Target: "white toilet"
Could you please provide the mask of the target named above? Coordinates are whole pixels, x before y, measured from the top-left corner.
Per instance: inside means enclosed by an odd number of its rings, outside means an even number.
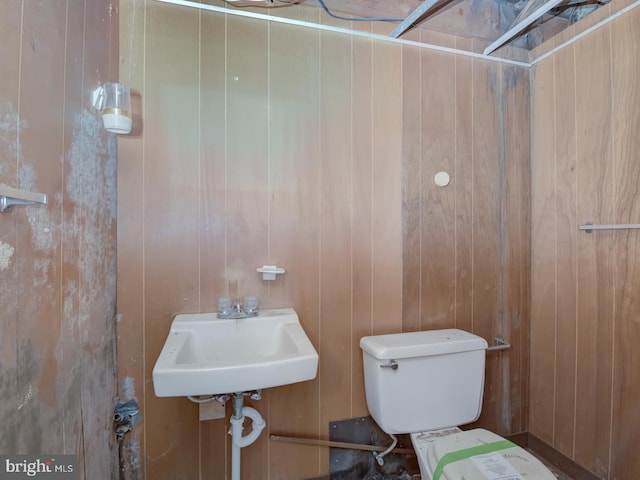
[[[494,433],[481,429],[463,431],[456,427],[475,421],[480,415],[483,395],[486,341],[482,338],[458,328],[362,337],[359,345],[363,351],[364,377],[367,404],[371,415],[382,430],[389,434],[410,433],[423,480],[555,480],[556,478],[541,462],[528,452]]]

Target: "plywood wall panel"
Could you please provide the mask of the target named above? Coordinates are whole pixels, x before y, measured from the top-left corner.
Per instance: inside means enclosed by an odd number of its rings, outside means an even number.
[[[200,166],[200,183],[202,207],[201,212],[203,224],[202,233],[202,248],[201,257],[209,268],[201,272],[201,294],[207,306],[216,307],[215,297],[228,293],[226,288],[221,288],[223,281],[220,267],[225,263],[224,252],[216,248],[220,242],[224,242],[224,234],[227,214],[225,202],[226,198],[225,191],[227,167],[226,124],[226,96],[225,89],[228,81],[232,81],[227,72],[227,55],[225,45],[227,24],[225,16],[211,15],[201,15],[200,20],[201,29],[199,50],[200,74],[200,107],[199,111],[201,159]]]
[[[66,11],[51,5],[44,6],[33,2],[25,2],[22,27],[24,33],[21,60],[20,97],[20,115],[31,120],[20,125],[18,135],[22,147],[18,159],[17,188],[39,192],[62,192],[63,127],[62,116],[64,102],[64,63],[59,60],[65,56],[65,29],[56,30],[45,28],[45,23],[49,17],[56,25],[64,25]],[[17,216],[17,230],[23,239],[34,226],[35,241],[21,241],[17,247],[18,253],[28,260],[22,265],[23,273],[18,278],[19,291],[17,309],[24,317],[17,324],[19,356],[18,369],[18,389],[24,392],[34,388],[40,389],[44,401],[51,404],[56,402],[55,379],[58,369],[48,360],[55,357],[62,330],[60,295],[51,295],[51,291],[60,291],[61,253],[61,196],[57,197],[45,211],[32,209]],[[38,419],[55,425],[49,444],[45,443],[38,445],[28,441],[20,447],[32,453],[53,449],[62,442],[63,417]],[[30,48],[24,48],[25,38],[30,38]],[[50,75],[44,76],[39,68],[44,68]],[[45,317],[38,312],[49,312]],[[43,105],[50,105],[46,110]]]
[[[116,441],[112,432],[113,422],[108,418],[113,410],[116,394],[115,337],[115,284],[116,252],[114,241],[116,234],[116,195],[117,139],[104,130],[100,116],[93,113],[88,94],[96,85],[117,77],[117,70],[109,73],[113,66],[109,59],[117,50],[117,39],[113,45],[110,40],[111,33],[119,27],[118,14],[109,3],[95,1],[86,3],[84,14],[84,41],[82,47],[67,34],[65,41],[69,53],[65,57],[68,61],[83,55],[83,83],[80,91],[73,87],[65,93],[65,100],[83,109],[73,117],[72,143],[68,146],[67,161],[63,170],[66,177],[64,196],[77,205],[70,226],[72,231],[65,230],[77,245],[79,282],[76,289],[66,284],[65,289],[79,298],[77,314],[79,321],[76,326],[81,344],[91,345],[77,352],[75,360],[82,365],[82,381],[78,392],[82,414],[78,420],[87,433],[83,433],[84,453],[79,468],[88,479],[113,469],[118,457],[112,453],[106,456],[104,445],[109,444],[116,448]],[[69,25],[69,9],[77,8],[78,3],[69,2],[65,24]],[[66,309],[63,309],[63,329],[70,327]],[[81,226],[83,233],[77,234],[76,226]],[[37,15],[42,16],[42,10],[39,4]],[[89,177],[95,185],[88,184]]]
[[[556,315],[550,317],[536,307],[546,276],[539,270],[532,271],[532,326],[553,333],[554,344],[540,345],[531,359],[531,378],[555,384],[553,409],[541,401],[542,389],[531,389],[531,432],[538,436],[534,428],[553,423],[553,435],[549,443],[603,479],[634,478],[639,470],[634,454],[637,444],[634,432],[638,417],[629,400],[634,394],[636,360],[629,345],[638,334],[632,325],[635,314],[632,290],[637,288],[637,255],[635,234],[631,231],[600,231],[589,234],[576,229],[574,225],[591,220],[596,223],[635,223],[636,203],[633,199],[637,175],[635,85],[637,61],[631,54],[639,40],[636,34],[639,18],[638,13],[628,12],[607,26],[593,32],[536,66],[534,91],[553,85],[555,93],[552,113],[547,107],[549,100],[539,95],[532,103],[534,150],[546,148],[546,132],[552,127],[556,133],[555,142],[549,153],[555,157],[555,165],[543,175],[536,174],[537,158],[533,157],[534,181],[533,235],[550,238],[556,253],[533,247],[532,265],[550,261],[558,279],[552,290],[557,301]],[[544,224],[542,220],[549,212],[536,206],[535,198],[546,193],[550,207],[557,211],[556,222]],[[539,71],[552,63],[555,67],[552,74],[542,77]],[[553,370],[549,370],[547,359],[550,355],[556,359]]]
[[[318,135],[320,123],[319,73],[320,69],[320,35],[310,30],[273,25],[270,34],[269,91],[269,122],[270,126],[269,159],[270,180],[269,189],[271,204],[269,219],[269,262],[286,267],[287,273],[274,282],[269,282],[269,301],[272,306],[294,306],[299,314],[302,325],[317,350],[320,337],[319,241],[318,232],[320,221],[320,140]],[[269,417],[267,422],[269,431],[317,438],[321,432],[319,413],[319,379],[269,390]],[[269,471],[273,478],[313,478],[321,472],[319,449],[304,446],[269,442]],[[298,135],[301,127],[310,134]]]
[[[402,194],[401,188],[402,170],[402,92],[401,69],[401,47],[383,42],[375,42],[372,67],[372,137],[372,210],[374,214],[372,228],[372,307],[373,335],[402,331],[402,221],[401,216]]]
[[[368,415],[364,389],[364,376],[362,364],[362,352],[359,346],[360,338],[373,334],[373,303],[372,266],[374,212],[373,211],[373,132],[371,126],[373,95],[373,58],[375,47],[372,40],[354,38],[352,45],[352,126],[353,130],[352,151],[353,164],[352,189],[354,213],[352,220],[353,298],[351,341],[352,388],[351,417],[364,416]]]
[[[226,20],[224,16],[200,15],[200,38],[199,51],[200,73],[200,106],[199,111],[200,135],[200,176],[199,180],[200,210],[199,311],[217,311],[217,298],[229,294],[225,277],[226,251],[219,245],[224,245],[227,219],[227,209],[225,189],[227,168],[226,131],[226,96],[225,92],[227,79],[225,40],[226,36]],[[219,465],[225,465],[230,454],[230,444],[227,433],[229,426],[227,419],[216,419],[199,423],[199,431],[200,477],[205,478],[213,478],[219,470]]]
[[[145,210],[144,155],[144,144],[139,140],[144,128],[144,108],[146,103],[144,87],[144,66],[141,55],[136,47],[143,44],[144,10],[142,2],[124,2],[120,7],[121,22],[129,27],[121,29],[119,56],[123,66],[120,81],[132,89],[132,101],[138,99],[133,109],[135,134],[120,138],[118,144],[118,167],[118,204],[127,205],[125,209],[118,209],[118,252],[117,279],[118,318],[117,329],[118,355],[118,396],[125,401],[135,399],[143,412],[145,411],[145,357],[144,340],[145,336],[144,281],[144,214]],[[143,479],[146,465],[145,458],[144,428],[136,428],[122,440],[122,475],[133,480]]]
[[[225,42],[226,32],[226,20],[224,16],[200,15],[200,108],[199,112],[200,132],[200,259],[199,272],[200,276],[199,311],[217,311],[217,297],[229,295],[228,284],[224,276],[226,261],[226,249],[218,247],[225,244],[227,209],[225,190],[227,157],[226,144],[226,98],[225,91],[227,78]],[[230,457],[231,443],[228,436],[229,424],[225,418],[199,422],[200,477],[207,478],[215,476],[220,470],[219,466],[227,464]],[[227,411],[231,412],[231,406],[227,405]]]
[[[353,214],[352,183],[353,176],[351,106],[352,97],[351,84],[351,37],[320,32],[320,146],[320,215],[319,219],[320,307],[319,372],[321,437],[329,437],[329,422],[351,418],[351,374],[352,284],[352,246],[351,219]],[[320,462],[328,464],[328,451],[324,451]]]
[[[224,278],[229,284],[229,295],[234,296],[256,295],[260,298],[266,298],[266,285],[254,269],[265,264],[268,253],[268,216],[269,200],[267,192],[269,177],[267,156],[269,137],[268,112],[268,84],[263,80],[267,77],[269,53],[267,25],[259,21],[249,21],[231,16],[227,19],[227,115],[226,119],[227,137],[227,164],[226,179],[228,216],[227,221],[227,264]]]
[[[65,128],[62,140],[66,151],[72,146],[74,141],[74,128],[77,128],[77,114],[83,107],[87,107],[90,100],[83,95],[85,88],[89,91],[94,85],[95,70],[88,74],[83,59],[83,47],[69,39],[82,38],[86,34],[84,22],[85,18],[85,1],[76,0],[73,2],[68,2],[65,14],[67,50],[64,63],[65,103],[63,114],[63,120]],[[62,196],[62,215],[65,226],[63,230],[64,234],[71,236],[75,226],[85,213],[79,208],[68,193]],[[78,283],[80,272],[73,265],[81,257],[81,251],[73,249],[63,249],[63,260],[69,267],[62,270],[62,282]],[[67,153],[62,166],[63,171],[71,171],[70,155]],[[77,298],[67,301],[77,309]],[[74,333],[74,341],[78,340],[79,331]],[[100,124],[101,119],[97,117],[95,123]]]
[[[163,345],[174,313],[195,311],[198,306],[199,218],[199,195],[196,187],[199,182],[199,131],[198,116],[192,113],[198,111],[198,67],[199,13],[191,10],[175,19],[175,9],[155,5],[146,11],[146,33],[156,40],[156,48],[145,57],[145,69],[158,75],[145,74],[145,139],[145,194],[144,202],[147,207],[144,218],[145,254],[144,298],[146,319],[145,326],[145,374],[148,378]],[[152,382],[145,382],[145,412],[147,435],[145,449],[147,457],[147,475],[154,478],[197,478],[199,451],[180,438],[198,439],[197,406],[184,398],[159,398],[154,395]],[[178,466],[165,452],[174,450],[185,462]],[[171,71],[165,68],[168,54],[174,59]],[[170,135],[179,130],[181,135]]]
[[[20,56],[22,9],[21,2],[15,2],[3,7],[3,14],[0,18],[0,36],[4,45],[0,52],[0,60],[3,65],[12,68],[2,68],[0,72],[0,116],[5,119],[0,129],[0,183],[11,185],[17,181],[18,156],[15,148],[19,143],[19,102]],[[3,392],[2,399],[6,402],[13,400],[18,390],[17,366],[18,336],[18,324],[15,320],[18,316],[18,279],[22,273],[17,263],[18,256],[14,257],[18,243],[17,223],[15,218],[10,219],[5,216],[0,223],[0,245],[3,261],[0,271],[3,287],[0,291],[0,304],[5,312],[0,317],[0,326],[2,333],[0,340],[0,363],[2,367],[0,374],[4,392],[8,392],[7,397]],[[5,429],[0,436],[0,449],[7,452],[16,451],[15,438],[10,436]],[[1,408],[0,419],[5,426],[9,412]]]
[[[504,185],[504,159],[501,155],[502,144],[503,112],[501,102],[501,74],[499,65],[491,64],[483,64],[473,83],[473,118],[474,126],[472,139],[474,148],[473,171],[473,231],[473,277],[474,293],[473,300],[474,332],[490,341],[499,325],[500,292],[502,277],[500,259],[501,249],[505,247],[502,240],[503,228],[501,215],[505,207],[501,202]],[[485,389],[481,421],[488,425],[494,425],[497,417],[499,390],[498,378],[499,368],[499,357],[487,355]]]
[[[435,329],[448,327],[455,323],[455,260],[455,222],[450,221],[456,214],[455,190],[452,186],[440,187],[435,184],[434,175],[441,171],[453,173],[455,169],[455,147],[456,113],[455,107],[456,99],[456,58],[445,53],[423,50],[421,55],[422,67],[422,81],[431,86],[422,94],[422,125],[421,138],[422,152],[421,175],[422,199],[420,225],[421,231],[422,270],[421,274],[422,296],[424,300],[421,304],[421,329]]]
[[[474,124],[473,135],[474,156],[473,171],[473,189],[474,289],[474,315],[483,319],[480,323],[474,324],[475,330],[478,334],[490,336],[497,318],[499,279],[498,265],[500,238],[495,236],[501,229],[500,216],[504,207],[500,203],[501,192],[504,187],[503,166],[500,149],[505,147],[500,144],[503,112],[499,109],[501,80],[500,65],[482,64],[478,61],[478,75],[474,78],[473,89],[473,120]]]
[[[19,66],[22,17],[22,6],[21,2],[14,2],[14,3],[3,6],[3,13],[1,21],[2,41],[5,46],[0,53],[0,60],[3,65]],[[16,106],[19,84],[20,69],[19,68],[4,68],[0,74],[0,95],[4,102],[9,102]],[[3,166],[9,166],[3,162]]]
[[[531,272],[532,277],[531,292],[531,306],[532,318],[530,330],[530,347],[531,363],[536,366],[530,375],[530,404],[529,431],[541,439],[549,443],[553,441],[554,384],[548,381],[555,373],[555,347],[549,344],[549,340],[555,338],[556,312],[556,219],[555,182],[550,180],[555,174],[555,144],[556,138],[554,118],[555,114],[554,80],[555,70],[553,61],[546,60],[537,65],[534,74],[535,83],[532,87],[532,102],[536,107],[532,114],[531,122],[532,126],[532,223],[531,246],[532,253]]]
[[[502,90],[504,115],[504,171],[505,183],[501,201],[504,206],[502,225],[503,245],[501,252],[502,275],[500,300],[501,318],[496,328],[497,334],[509,340],[512,350],[500,353],[499,366],[499,378],[500,392],[497,424],[500,431],[507,432],[525,431],[527,427],[528,371],[530,308],[530,209],[531,202],[530,187],[530,139],[528,133],[529,117],[529,72],[521,68],[504,65]]]
[[[118,15],[107,16],[107,2],[93,1],[91,20],[84,18],[84,2],[78,7],[75,1],[52,5],[45,2],[21,1],[3,6],[3,68],[0,95],[0,177],[2,184],[48,194],[48,205],[19,207],[2,215],[0,235],[2,250],[0,307],[3,312],[3,341],[0,345],[2,395],[0,446],[5,453],[62,453],[78,455],[80,478],[95,478],[96,470],[109,477],[116,475],[117,463],[111,420],[115,390],[114,361],[115,269],[115,143],[102,128],[101,119],[89,111],[84,100],[89,91],[82,82],[97,82],[96,70],[109,70],[110,34],[113,23],[118,24]],[[83,37],[85,30],[92,30],[95,23],[107,25],[100,39]]]
[[[290,28],[280,25],[273,25],[270,31],[269,90],[269,170],[274,173],[269,177],[269,192],[271,204],[269,219],[269,263],[286,266],[288,273],[276,282],[267,282],[269,303],[274,306],[287,305],[293,299],[299,314],[303,316],[314,344],[318,344],[319,327],[318,322],[318,284],[319,258],[315,255],[308,255],[309,248],[318,252],[319,240],[316,234],[319,225],[320,193],[320,140],[318,136],[320,129],[319,71],[320,37],[319,32],[301,28]],[[297,8],[291,15],[298,16],[307,13],[307,9]],[[304,128],[305,135],[298,134],[300,128]]]
[[[65,35],[68,43],[64,68],[64,77],[65,105],[63,113],[64,133],[62,140],[65,150],[65,155],[62,159],[61,170],[68,172],[72,171],[70,150],[74,144],[74,139],[82,126],[78,124],[78,114],[89,101],[83,94],[86,86],[88,92],[94,85],[95,65],[90,73],[86,71],[87,66],[84,62],[82,45],[75,42],[68,42],[68,39],[81,38],[85,35],[85,2],[68,2],[64,19],[66,26]],[[60,280],[63,285],[73,286],[70,290],[75,293],[65,301],[62,319],[62,328],[70,337],[63,337],[69,346],[81,343],[84,332],[80,325],[72,321],[81,311],[79,290],[82,282],[82,272],[77,266],[83,262],[83,249],[66,248],[63,244],[62,253],[63,266],[60,272]],[[87,215],[86,209],[72,198],[68,190],[60,198],[61,213],[63,226],[61,231],[63,240],[66,236],[68,242],[78,242],[80,239],[77,228],[83,222]],[[77,426],[74,422],[65,422],[64,429],[65,447],[69,448],[67,437],[75,438]],[[64,384],[72,385],[73,376],[58,380]],[[100,126],[101,118],[93,118],[93,128]],[[91,158],[84,160],[91,163]],[[75,384],[72,389],[78,390]],[[80,395],[76,390],[75,395]]]
[[[85,79],[88,83],[89,88],[93,89],[97,85],[109,81],[117,81],[118,77],[118,71],[110,72],[115,66],[113,62],[111,50],[113,45],[115,51],[113,56],[117,57],[118,45],[118,39],[112,44],[103,40],[110,37],[112,31],[117,32],[119,24],[113,27],[112,19],[117,18],[118,12],[116,6],[112,4],[106,5],[102,2],[90,1],[86,1],[84,8],[85,18],[87,30],[85,30],[85,40],[93,45],[94,54],[85,60],[84,65],[87,76]],[[77,8],[79,5],[76,0],[75,4],[70,4],[68,8]],[[89,97],[86,101],[90,101]]]
[[[473,102],[474,64],[471,58],[455,56],[455,158],[453,187],[455,191],[455,297],[454,311],[456,327],[468,331],[473,331],[474,320],[472,303],[473,299],[473,224],[472,220],[473,210],[473,165],[474,151],[472,139],[473,131]],[[457,39],[456,48],[471,48],[471,39]]]
[[[421,50],[404,45],[402,49],[403,129],[403,203],[402,207],[403,229],[403,331],[419,331],[421,316],[421,236],[422,232],[421,221],[422,175],[421,169],[422,157],[422,101]]]
[[[608,474],[611,415],[611,384],[613,316],[613,286],[616,281],[613,265],[613,258],[615,241],[611,231],[600,235],[580,235],[577,246],[578,277],[582,279],[578,286],[577,373],[577,398],[591,400],[576,403],[576,433],[575,456],[580,464],[587,465],[590,470],[601,476]],[[589,98],[593,104],[582,102],[576,104],[577,129],[581,137],[577,147],[578,177],[578,218],[587,217],[605,223],[604,219],[613,217],[613,165],[611,161],[611,76],[609,31],[605,27],[576,45],[576,97]],[[596,71],[592,70],[596,60],[602,66]]]
[[[640,470],[640,460],[636,453],[640,448],[637,432],[640,425],[637,404],[638,392],[640,385],[638,370],[640,359],[637,350],[640,333],[638,326],[639,308],[637,293],[640,280],[640,262],[639,235],[637,231],[617,232],[615,250],[617,256],[614,269],[616,278],[614,310],[616,314],[614,329],[613,412],[611,451],[610,478],[635,478]],[[637,132],[640,128],[637,107],[640,103],[640,92],[637,85],[637,80],[640,69],[638,58],[627,45],[640,45],[639,29],[640,15],[636,9],[620,21],[612,31],[612,90],[613,94],[612,115],[613,146],[612,159],[615,166],[614,181],[615,221],[619,223],[636,223],[640,217],[637,199],[637,187],[640,177],[638,152],[640,148]]]
[[[269,180],[268,155],[269,140],[268,105],[268,67],[269,57],[268,26],[263,22],[254,20],[250,21],[231,16],[227,20],[227,62],[226,66],[227,84],[226,146],[227,150],[226,181],[227,222],[226,227],[226,259],[225,278],[231,298],[242,298],[247,295],[253,295],[261,299],[267,298],[267,283],[254,271],[257,267],[267,264],[270,199],[268,193]],[[242,456],[242,465],[265,464],[268,460],[268,438],[263,434]],[[260,405],[261,410],[268,409],[269,396],[265,395]]]
[[[575,374],[576,358],[576,345],[577,271],[576,248],[579,233],[575,227],[581,221],[577,216],[576,123],[576,91],[568,86],[575,85],[575,52],[573,48],[566,48],[553,58],[556,78],[554,93],[554,99],[563,99],[556,103],[554,114],[555,144],[555,169],[556,251],[557,259],[563,259],[563,268],[557,268],[556,320],[555,335],[556,363],[562,368],[556,368],[554,404],[554,444],[559,451],[568,456],[573,454],[574,441],[576,380]]]

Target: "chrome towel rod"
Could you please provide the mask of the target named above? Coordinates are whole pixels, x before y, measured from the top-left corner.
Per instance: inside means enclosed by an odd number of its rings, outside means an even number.
[[[13,188],[4,184],[0,184],[0,212],[7,212],[11,210],[13,206],[20,205],[28,205],[47,204],[47,195],[40,193],[30,192]]]
[[[511,348],[511,344],[509,343],[504,339],[500,337],[495,337],[493,346],[489,346],[486,351],[496,351],[507,350]]]
[[[585,223],[587,224],[578,225],[578,229],[581,230],[586,231],[586,233],[590,233],[594,230],[615,230],[636,229],[640,229],[640,224],[607,224],[595,225],[590,222]]]

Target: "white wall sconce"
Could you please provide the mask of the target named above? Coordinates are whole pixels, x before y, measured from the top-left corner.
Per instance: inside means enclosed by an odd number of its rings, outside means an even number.
[[[107,131],[118,134],[130,134],[132,127],[131,96],[129,87],[119,83],[108,82],[92,91],[92,104],[102,115],[104,127]]]

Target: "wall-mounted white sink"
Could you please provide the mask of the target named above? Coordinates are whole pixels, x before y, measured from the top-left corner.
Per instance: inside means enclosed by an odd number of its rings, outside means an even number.
[[[243,319],[218,319],[215,313],[191,314],[180,314],[175,317],[163,348],[153,369],[153,379],[155,394],[160,397],[210,395],[242,392],[294,383],[314,379],[317,373],[318,355],[304,331],[294,309],[261,310],[257,316]]]

